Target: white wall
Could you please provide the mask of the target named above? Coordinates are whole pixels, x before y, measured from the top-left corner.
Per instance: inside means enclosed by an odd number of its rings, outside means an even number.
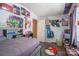
[[[40,19],[39,21],[38,19],[37,31],[37,37],[39,41],[44,42],[45,42],[45,20],[44,19]]]
[[[62,40],[62,31],[63,33],[64,29],[68,29],[69,28],[69,24],[68,26],[62,26],[62,23],[60,23],[60,27],[54,27],[52,26],[51,28],[54,33],[54,42],[56,42],[56,39],[61,40]],[[59,16],[53,16],[47,17],[51,20],[53,20],[57,19],[62,20],[63,17],[65,20],[69,20],[69,17],[66,15],[61,15]],[[52,40],[53,42],[53,39]]]
[[[45,18],[43,19],[38,20],[38,37],[40,41],[45,42],[56,42],[56,39],[62,40],[61,36],[62,38],[62,33],[64,30],[65,29],[69,29],[69,26],[62,26],[62,25],[59,27],[51,27],[54,33],[54,38],[53,39],[51,38],[52,39],[47,39],[45,33]],[[51,20],[60,19],[60,21],[62,17],[66,20],[69,20],[69,17],[66,15],[61,15],[61,16],[57,17],[59,16],[51,16],[47,18],[50,18]]]

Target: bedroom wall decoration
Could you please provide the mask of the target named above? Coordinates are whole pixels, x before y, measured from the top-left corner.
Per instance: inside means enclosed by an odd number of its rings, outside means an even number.
[[[54,37],[54,33],[52,31],[50,27],[50,25],[46,25],[46,37],[49,38],[53,38]]]
[[[22,28],[23,26],[23,19],[19,17],[11,15],[9,16],[9,20],[7,20],[7,23],[8,27],[9,27],[12,28],[10,27],[15,28]]]
[[[26,17],[30,18],[30,12],[28,11],[26,11]]]
[[[49,20],[49,22],[50,22],[52,26],[56,27],[60,27],[60,20]]]
[[[21,15],[25,15],[25,10],[22,6],[21,9]]]
[[[29,29],[30,28],[31,30],[32,22],[29,18],[29,21],[25,16],[25,29]]]
[[[66,20],[62,18],[62,26],[68,26],[68,20]]]
[[[5,10],[9,12],[13,12],[13,7],[8,4],[4,3],[0,3],[0,8]]]
[[[19,7],[19,6],[13,4],[12,6],[8,4],[4,3],[0,3],[0,8],[1,8],[8,11],[18,15],[20,15],[20,11],[22,16],[23,15],[27,17],[28,18],[30,18],[30,12],[24,8],[23,7]]]
[[[14,14],[20,15],[20,7],[19,7],[15,5],[13,5],[13,10]]]
[[[22,29],[24,28],[24,23],[23,25],[24,20],[24,17],[28,18],[25,20],[25,28],[26,32],[28,30],[32,30],[32,21],[30,17],[30,12],[25,8],[17,4],[1,3],[0,4],[0,20],[2,20],[4,21],[0,21],[0,28],[2,29],[13,30],[7,34],[11,34],[14,35],[12,33],[16,34],[13,32],[17,32],[17,30]],[[12,32],[12,31],[16,29],[16,31]],[[18,31],[18,33],[20,32],[23,33],[21,31]],[[8,36],[12,37],[9,35],[8,35]],[[23,15],[23,16],[22,17],[22,15]],[[27,22],[27,20],[28,20],[28,21]]]
[[[21,9],[21,15],[23,15],[27,17],[28,18],[30,18],[30,12],[24,8],[22,6]]]
[[[32,22],[33,21],[29,20],[27,22],[27,30],[30,30],[32,26]]]

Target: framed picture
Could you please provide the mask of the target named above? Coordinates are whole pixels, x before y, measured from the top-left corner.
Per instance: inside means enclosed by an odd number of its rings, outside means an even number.
[[[60,27],[60,21],[58,20],[51,20],[48,22],[50,22],[52,26],[56,27]]]
[[[21,15],[25,15],[25,10],[22,6],[21,9]]]
[[[25,9],[26,8],[21,7],[21,15],[23,15],[27,17],[28,18],[30,18],[30,12]]]
[[[46,37],[49,38],[53,38],[54,36],[54,34],[50,27],[50,25],[46,25]]]
[[[10,27],[15,28],[22,28],[23,26],[23,19],[19,17],[11,15],[10,14],[9,19],[7,22],[8,27],[9,27],[12,28]]]
[[[62,20],[62,26],[68,26],[68,21],[66,20]]]
[[[29,18],[30,18],[30,12],[28,11],[27,10],[25,16]]]
[[[10,12],[13,12],[13,7],[8,4],[4,3],[0,3],[0,8],[1,8]]]
[[[20,15],[20,8],[18,6],[14,5],[13,6],[13,10],[14,14]]]

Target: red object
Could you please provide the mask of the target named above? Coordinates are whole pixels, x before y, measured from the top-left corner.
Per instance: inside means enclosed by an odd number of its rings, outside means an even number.
[[[51,48],[49,49],[54,51],[54,53],[57,53],[57,49],[55,48]]]
[[[1,7],[6,10],[10,12],[13,12],[13,7],[5,3],[2,3]]]

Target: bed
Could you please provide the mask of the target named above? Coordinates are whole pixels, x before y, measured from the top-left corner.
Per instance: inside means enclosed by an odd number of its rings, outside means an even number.
[[[41,46],[38,40],[34,38],[30,39],[25,37],[20,37],[22,38],[11,39],[13,40],[8,40],[0,41],[0,56],[29,56],[40,55],[40,50]]]

